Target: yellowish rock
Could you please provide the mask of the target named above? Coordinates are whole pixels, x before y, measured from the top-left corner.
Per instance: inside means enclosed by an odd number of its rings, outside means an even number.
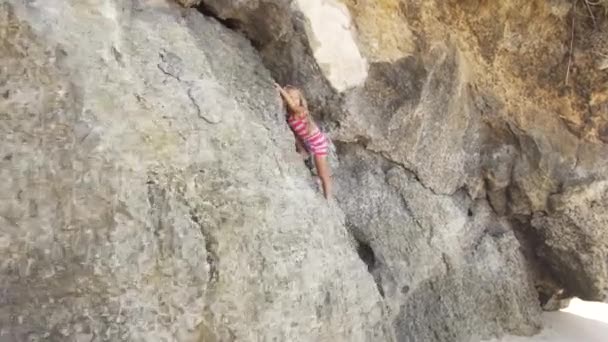
[[[370,61],[377,62],[391,62],[409,55],[414,51],[415,44],[413,35],[407,24],[407,20],[400,6],[400,1],[396,0],[384,0],[380,1],[370,0],[342,0],[348,7],[350,11],[357,28],[358,38],[364,53]]]

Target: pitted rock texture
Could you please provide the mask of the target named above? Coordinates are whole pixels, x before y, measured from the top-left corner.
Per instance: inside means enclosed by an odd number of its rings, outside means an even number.
[[[339,145],[340,166],[335,174],[336,186],[340,204],[347,214],[347,224],[357,239],[371,247],[375,260],[371,271],[390,309],[389,316],[399,341],[454,341],[477,340],[505,331],[529,334],[535,332],[539,325],[538,316],[540,311],[530,274],[526,270],[526,262],[519,250],[519,244],[508,221],[496,217],[486,201],[472,201],[463,190],[452,196],[439,195],[424,187],[411,172],[354,144]]]
[[[363,57],[369,62],[368,76],[362,85],[341,91],[329,86],[320,60],[314,58],[315,43],[306,30],[316,12],[302,11],[291,1],[206,1],[222,21],[236,18],[244,24],[238,29],[253,41],[261,42],[259,50],[264,62],[278,81],[303,87],[314,113],[339,146],[335,172],[338,201],[345,213],[348,226],[358,240],[370,270],[387,302],[393,301],[389,315],[399,340],[413,340],[420,335],[432,340],[462,340],[507,331],[526,335],[535,329],[539,304],[545,308],[559,307],[551,304],[575,296],[590,300],[606,300],[607,245],[603,188],[608,176],[606,84],[608,76],[603,67],[608,21],[601,8],[568,1],[411,1],[403,0],[369,1],[341,1],[349,9],[353,24],[351,28]],[[417,264],[395,273],[420,280],[420,292],[408,284],[408,295],[393,296],[405,280],[386,280],[398,264],[412,257],[410,251],[402,252],[403,245],[377,241],[400,241],[402,233],[411,237],[404,243],[415,250],[443,252],[448,258],[483,265],[488,255],[473,252],[470,239],[490,239],[492,245],[511,245],[493,253],[507,273],[495,276],[485,290],[495,298],[510,298],[510,304],[499,308],[482,306],[470,311],[455,304],[445,306],[444,300],[433,301],[422,282],[445,282],[450,290],[459,288],[460,277],[484,279],[484,274],[454,267],[451,274],[416,276],[426,265]],[[471,254],[455,256],[447,246],[422,240],[419,235],[444,236],[462,216],[454,211],[436,215],[449,217],[444,221],[434,219],[425,229],[417,232],[410,219],[430,210],[423,205],[414,210],[417,197],[373,203],[388,190],[386,170],[378,171],[377,164],[390,164],[411,175],[411,182],[401,186],[411,191],[414,183],[430,195],[426,206],[438,197],[487,208],[486,221],[476,217],[480,211],[472,210],[470,220],[481,226],[468,236],[460,229],[449,241]],[[406,304],[414,301],[429,303],[429,325],[410,335],[397,322],[415,322],[421,314]],[[255,12],[273,3],[283,15],[256,21]],[[495,222],[500,222],[500,235],[517,238],[507,243],[494,237]],[[260,27],[274,28],[275,35],[256,34]],[[475,303],[477,290],[459,296]],[[513,278],[521,285],[516,295],[508,285]],[[453,316],[441,316],[447,309]]]
[[[169,0],[5,1],[0,4],[0,133],[5,138],[0,147],[0,228],[1,283],[0,338],[5,340],[128,341],[472,341],[508,333],[529,335],[540,329],[540,308],[556,308],[570,296],[605,301],[608,281],[606,219],[608,163],[608,98],[604,58],[607,21],[594,6],[594,23],[583,4],[564,0],[454,1],[373,0],[312,2],[277,0]],[[332,163],[338,206],[324,202],[296,153],[272,81],[303,87],[314,114],[338,146]],[[312,27],[333,14],[358,45],[344,60],[366,60],[366,77],[350,84],[330,61],[315,54],[325,36]]]
[[[598,299],[596,293],[608,293],[608,264],[597,261],[608,260],[608,231],[597,227],[606,227],[608,223],[608,182],[603,181],[596,183],[569,187],[567,191],[551,196],[549,204],[550,208],[548,213],[535,215],[532,224],[542,238],[543,243],[540,250],[545,260],[549,261],[553,269],[558,270],[560,278],[567,283],[570,291],[583,298]]]
[[[373,279],[358,256],[337,206],[327,206],[293,150],[293,139],[285,124],[281,104],[270,77],[248,40],[194,10],[184,10],[174,3],[162,1],[61,1],[33,2],[12,1],[0,3],[0,133],[4,139],[0,147],[0,260],[0,341],[369,341],[392,340],[383,318],[385,309]]]

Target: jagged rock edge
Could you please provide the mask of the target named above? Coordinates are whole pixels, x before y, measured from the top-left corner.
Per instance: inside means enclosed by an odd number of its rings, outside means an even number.
[[[415,171],[402,163],[393,159],[385,152],[371,149],[365,144],[360,144],[365,150],[406,171],[425,189],[436,195],[449,197],[461,191],[465,192],[468,199],[480,199],[473,193],[472,193],[466,183],[450,193],[439,193],[424,183]],[[316,98],[311,101],[311,108],[316,108],[317,116],[321,118],[322,125],[340,125],[340,122],[330,118],[330,121],[324,120],[326,115],[319,115],[318,113],[325,114],[329,112],[342,112],[341,104],[343,97],[329,86],[330,92],[323,93],[320,103],[315,103]],[[222,18],[213,13],[213,11],[201,11],[201,6],[206,6],[204,0],[197,3],[196,8],[204,15],[213,18],[229,29],[236,31],[247,38],[254,48],[259,51],[259,42],[257,42],[245,32],[241,31],[238,26],[238,19]],[[508,219],[511,223],[511,230],[515,232],[518,229],[513,222],[514,216],[511,214],[501,214],[497,211],[488,195],[488,189],[486,184],[484,184],[481,199],[488,203],[490,209],[495,213],[497,217]],[[507,122],[508,129],[516,139],[519,151],[522,151],[521,141],[522,135],[528,135],[524,132],[514,133],[511,123]],[[297,26],[302,25],[299,11],[295,10],[293,14],[294,16],[292,23],[296,32],[300,32],[302,28]],[[549,215],[545,210],[539,210],[517,218],[522,219],[526,222],[520,223],[530,225],[534,215],[540,212]],[[268,64],[266,60],[262,57],[263,63],[275,78],[281,73]],[[336,144],[345,143],[343,144],[361,143],[358,141],[335,140]],[[515,186],[518,186],[511,180],[504,190],[508,192]],[[520,234],[517,235],[520,244],[524,244],[523,238]],[[536,255],[538,261],[545,262],[540,255]],[[511,169],[510,174],[511,179],[513,179],[513,169]],[[563,282],[559,281],[565,289]],[[485,183],[485,177],[481,178]],[[310,48],[304,44],[306,49]],[[326,84],[327,79],[323,78]],[[318,70],[318,65],[315,64]]]
[[[392,158],[384,151],[380,151],[369,148],[369,144],[356,140],[347,140],[335,139],[331,142],[336,145],[348,145],[353,144],[362,148],[371,154],[376,156],[411,175],[420,186],[429,191],[435,196],[450,197],[463,190],[469,200],[474,201],[475,199],[468,190],[466,184],[456,189],[450,193],[439,193],[423,182],[414,169],[410,168],[402,162],[397,161]],[[239,21],[237,19],[225,18],[220,17],[213,11],[212,7],[207,5],[204,0],[192,7],[205,16],[213,19],[228,29],[236,32],[246,38],[255,49],[259,51],[259,43],[255,41],[245,32],[239,30],[238,25],[233,25],[228,23]],[[330,87],[331,93],[325,95],[322,111],[341,110],[342,96]],[[411,216],[416,225],[420,226],[420,222],[409,207],[405,199],[401,198],[404,210]],[[346,227],[348,232],[352,239],[358,243],[370,244],[364,239],[357,238],[351,226],[347,223]],[[482,199],[487,202],[490,209],[495,213],[497,217],[505,217],[512,221],[511,217],[499,215],[489,199],[486,192],[486,196]],[[384,297],[381,289],[381,285],[376,276],[368,268],[368,271],[375,281],[380,295]],[[276,72],[262,57],[262,62],[269,71],[275,77]],[[340,125],[339,121],[326,122],[321,116],[321,125]],[[519,137],[514,131],[509,123],[508,128],[515,137]],[[526,219],[527,224],[530,224],[533,216],[531,213]],[[357,254],[361,257],[361,261],[368,266],[368,262],[362,258],[357,249]],[[431,231],[428,238],[430,241],[435,233]],[[539,255],[535,256],[544,264],[546,263]],[[519,149],[521,150],[521,142],[519,138],[517,140]],[[506,189],[507,190],[514,184],[510,181]],[[520,234],[516,234],[518,240],[523,238]],[[511,224],[511,230],[515,232],[516,228]],[[302,15],[298,11],[294,16]],[[328,82],[325,77],[323,81]],[[340,153],[336,153],[338,158]],[[538,305],[542,307],[542,302]],[[512,168],[511,175],[514,173]],[[539,297],[542,295],[539,291]],[[520,240],[520,244],[524,243]]]

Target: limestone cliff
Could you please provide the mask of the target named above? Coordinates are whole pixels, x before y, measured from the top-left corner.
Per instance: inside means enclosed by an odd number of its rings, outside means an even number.
[[[562,0],[457,1],[361,0],[91,0],[51,0],[36,2],[4,0],[0,4],[0,113],[1,121],[0,250],[1,262],[0,341],[476,341],[505,333],[529,335],[540,329],[539,312],[570,296],[605,301],[608,287],[608,96],[606,64],[608,21],[599,7]],[[303,87],[314,114],[335,143],[332,161],[337,201],[326,205],[296,154],[272,80]]]
[[[0,341],[206,341],[388,340],[382,320],[384,305],[371,277],[352,247],[339,208],[327,206],[311,184],[294,151],[272,80],[247,40],[194,10],[184,12],[177,4],[160,1],[98,1],[87,3],[77,0],[23,4],[19,1],[0,4],[1,129],[0,246],[1,266]]]
[[[338,147],[339,165],[336,172],[339,200],[350,230],[374,255],[370,269],[390,309],[388,316],[400,340],[461,340],[498,331],[528,333],[537,325],[533,285],[544,308],[555,308],[560,299],[577,296],[590,300],[605,300],[608,289],[608,249],[606,183],[608,176],[608,109],[605,65],[608,25],[603,8],[586,2],[552,1],[325,1],[224,1],[206,0],[198,3],[206,12],[230,23],[255,43],[266,65],[277,79],[304,86],[320,120],[324,121]],[[345,69],[364,77],[361,83],[351,82],[352,77],[335,80]],[[499,265],[489,281],[475,267]],[[496,252],[478,251],[479,241],[486,241]],[[423,313],[408,306],[413,302],[425,303]],[[344,56],[348,45],[358,45],[357,53]],[[281,12],[261,20],[255,12]],[[337,46],[332,58],[322,50]],[[493,255],[503,260],[490,263]],[[507,304],[495,303],[508,298]]]

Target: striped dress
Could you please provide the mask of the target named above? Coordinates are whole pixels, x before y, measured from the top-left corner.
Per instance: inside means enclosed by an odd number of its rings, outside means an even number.
[[[318,127],[314,127],[310,135],[308,132],[308,122],[307,118],[308,112],[306,114],[299,118],[294,115],[290,115],[287,121],[290,127],[294,133],[303,143],[308,152],[316,156],[326,156],[328,153],[328,141],[324,134],[320,131]]]

